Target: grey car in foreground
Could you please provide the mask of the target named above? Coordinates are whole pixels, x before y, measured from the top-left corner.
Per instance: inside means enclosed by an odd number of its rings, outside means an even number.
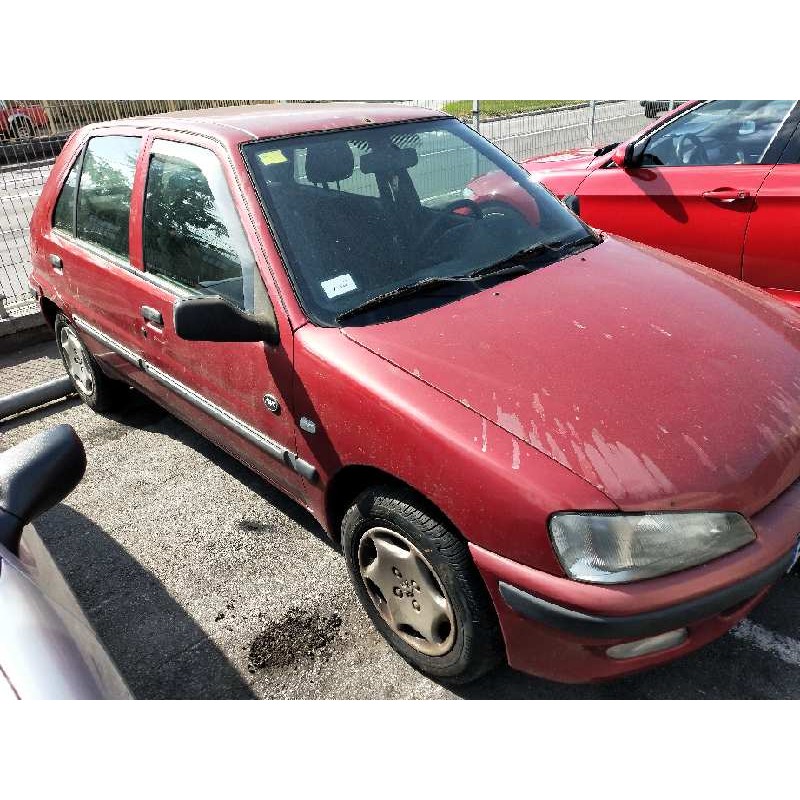
[[[84,615],[56,565],[30,522],[66,497],[83,477],[86,461],[83,444],[70,426],[60,425],[0,454],[0,699],[129,699],[130,691]]]

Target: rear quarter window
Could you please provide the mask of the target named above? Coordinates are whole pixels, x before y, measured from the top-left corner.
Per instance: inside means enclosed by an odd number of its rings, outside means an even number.
[[[76,193],[81,159],[79,153],[62,187],[54,210],[52,223],[54,228],[74,234]]]

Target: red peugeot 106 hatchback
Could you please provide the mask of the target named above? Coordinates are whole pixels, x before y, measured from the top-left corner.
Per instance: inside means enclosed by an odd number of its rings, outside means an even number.
[[[439,112],[370,103],[192,111],[91,126],[75,133],[56,163],[31,223],[34,265],[31,282],[79,394],[97,411],[111,406],[121,383],[133,384],[309,509],[343,550],[357,595],[378,629],[401,655],[432,678],[456,682],[477,678],[505,655],[512,666],[547,678],[576,682],[613,677],[674,659],[718,637],[748,613],[796,559],[800,514],[800,318],[796,310],[747,285],[673,256],[596,232],[566,209],[513,161],[463,124]],[[515,205],[476,202],[468,185],[490,172],[505,183]]]

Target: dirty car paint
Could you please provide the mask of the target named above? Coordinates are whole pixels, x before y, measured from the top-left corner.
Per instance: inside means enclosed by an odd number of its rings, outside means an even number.
[[[624,509],[729,509],[751,514],[765,506],[792,482],[800,470],[800,315],[745,284],[721,279],[712,271],[633,243],[608,237],[602,245],[529,275],[414,317],[377,326],[347,329],[348,336],[469,407],[591,483]]]

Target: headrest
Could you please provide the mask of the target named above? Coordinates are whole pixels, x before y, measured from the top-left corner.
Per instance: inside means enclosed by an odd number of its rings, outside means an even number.
[[[363,155],[360,161],[360,169],[362,173],[368,174],[385,172],[394,173],[414,167],[418,162],[418,154],[414,148],[402,148],[390,147]]]
[[[312,183],[330,183],[347,179],[353,174],[354,166],[354,158],[351,148],[345,140],[334,140],[327,142],[320,142],[308,147],[305,166],[307,179]]]

